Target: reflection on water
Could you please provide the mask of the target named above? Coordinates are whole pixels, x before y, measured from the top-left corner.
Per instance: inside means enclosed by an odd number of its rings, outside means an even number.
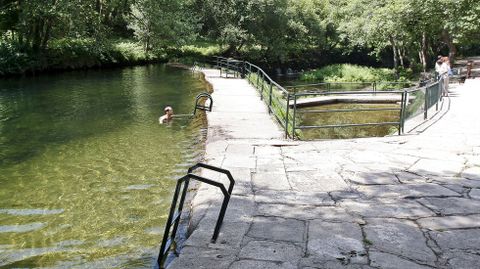
[[[205,120],[202,116],[192,119],[179,119],[168,125],[158,125],[158,119],[165,105],[172,105],[177,113],[191,113],[196,94],[206,90],[206,85],[189,72],[160,65],[100,71],[76,72],[23,79],[11,79],[0,82],[0,267],[11,268],[27,267],[56,268],[149,268],[155,258],[176,178],[190,165],[202,157]]]

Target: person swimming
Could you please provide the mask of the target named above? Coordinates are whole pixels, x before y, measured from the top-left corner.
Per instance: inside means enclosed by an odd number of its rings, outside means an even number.
[[[165,115],[164,115],[159,118],[159,123],[162,124],[168,123],[172,120],[173,116],[173,111],[172,107],[168,106],[164,108]]]

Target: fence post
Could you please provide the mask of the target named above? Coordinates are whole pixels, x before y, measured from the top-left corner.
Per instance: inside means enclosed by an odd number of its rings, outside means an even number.
[[[246,66],[245,59],[242,63],[241,72],[241,77],[242,79],[246,77],[246,70],[245,72],[246,68]]]
[[[259,73],[260,73],[258,69],[257,70],[256,74],[257,74],[256,88],[259,88]]]
[[[428,85],[425,89],[425,95],[424,112],[424,119],[425,121],[428,117],[428,103],[430,90],[429,92],[429,87]]]
[[[404,101],[402,113],[402,123],[401,127],[402,129],[402,133],[406,132],[405,131],[405,126],[406,116],[407,108],[409,100],[409,95],[408,91],[404,90],[403,95],[404,93]]]
[[[290,93],[287,93],[287,103],[286,108],[285,125],[285,137],[287,140],[288,136],[288,128],[289,112],[289,107]]]
[[[296,120],[296,115],[297,103],[296,105],[297,99],[297,95],[295,90],[294,95],[294,100],[293,113],[292,130],[292,139],[295,140],[295,136]]]
[[[269,112],[272,112],[271,106],[272,104],[272,97],[273,83],[274,82],[270,81],[269,97],[269,103],[268,108],[269,106]]]
[[[400,115],[398,130],[398,135],[401,135],[402,133],[403,114],[404,110],[405,96],[405,92],[402,92],[401,98],[400,109]]]
[[[263,100],[264,83],[264,76],[262,71],[262,78],[260,82],[261,82],[261,90],[260,94],[261,92],[260,98],[261,96],[261,100]]]

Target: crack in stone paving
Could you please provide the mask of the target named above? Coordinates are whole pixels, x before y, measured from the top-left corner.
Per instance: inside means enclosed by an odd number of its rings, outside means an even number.
[[[426,230],[421,227],[417,221],[413,221],[419,230],[421,231],[423,236],[424,236],[427,247],[431,249],[434,254],[435,254],[436,258],[435,264],[438,266],[443,266],[446,264],[445,263],[442,259],[443,252],[440,247],[438,243],[430,236]]]
[[[475,208],[480,187],[480,181],[467,181],[470,174],[474,176],[476,170],[465,170],[476,166],[478,161],[469,156],[477,156],[480,151],[480,147],[469,149],[474,139],[445,144],[444,148],[437,148],[441,141],[458,141],[450,130],[447,117],[436,123],[420,135],[412,135],[399,138],[386,138],[336,141],[286,142],[278,138],[252,138],[252,132],[243,138],[243,129],[253,129],[246,126],[236,129],[230,129],[230,120],[226,117],[234,114],[224,114],[220,122],[227,124],[224,129],[231,139],[217,139],[212,152],[221,153],[217,156],[205,156],[223,167],[228,164],[239,169],[231,171],[247,177],[238,186],[243,198],[229,205],[229,211],[242,217],[225,219],[222,235],[235,235],[235,243],[220,246],[209,244],[198,250],[197,256],[187,255],[182,259],[189,260],[197,267],[183,266],[181,254],[176,267],[173,263],[172,269],[269,268],[295,269],[306,268],[453,268],[465,259],[480,265],[480,247],[475,247],[476,239],[468,236],[478,234],[480,214]],[[465,243],[452,243],[451,238],[468,238]],[[207,211],[214,210],[210,203],[201,221],[206,220]],[[222,267],[208,262],[210,256],[214,262],[223,262]],[[457,153],[462,150],[471,153],[468,157]],[[269,250],[262,253],[255,252],[264,246]],[[241,229],[236,229],[237,222],[242,222]],[[480,129],[476,127],[479,131],[471,134],[480,137]],[[222,92],[223,96],[229,94],[230,89]]]
[[[368,240],[368,239],[364,228],[366,224],[367,226],[367,222],[365,219],[361,219],[365,222],[362,224],[360,224],[360,228],[362,233],[363,240],[363,244],[365,249],[367,261],[367,265],[371,266],[371,261],[369,251],[370,253],[370,247],[372,244],[370,240]]]

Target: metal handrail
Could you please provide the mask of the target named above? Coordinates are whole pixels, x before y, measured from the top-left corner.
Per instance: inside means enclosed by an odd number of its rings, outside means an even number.
[[[177,180],[174,194],[172,199],[172,203],[165,227],[163,238],[157,261],[159,268],[163,269],[168,256],[173,246],[173,253],[178,256],[177,248],[175,239],[181,216],[190,180],[196,180],[216,187],[220,189],[224,197],[211,240],[212,243],[215,243],[218,237],[233,189],[235,181],[230,171],[202,163],[198,163],[188,169],[188,174]],[[192,174],[192,172],[199,168],[203,168],[225,174],[228,178],[230,183],[228,189],[221,183],[198,175]],[[178,199],[181,192],[180,200],[178,203]]]
[[[210,94],[205,92],[206,93],[201,93],[196,96],[195,105],[194,110],[192,114],[195,115],[197,110],[201,110],[209,112],[213,111],[212,110],[213,104],[213,100],[211,95]],[[206,99],[210,101],[209,102],[208,106],[200,104],[200,102],[202,98],[208,98]]]
[[[440,95],[442,81],[423,81],[427,86],[411,81],[403,81],[387,82],[383,81],[363,82],[325,82],[310,84],[306,84],[283,87],[276,82],[260,67],[247,61],[243,61],[222,57],[214,57],[217,63],[217,67],[224,68],[234,67],[235,72],[241,72],[243,78],[248,76],[248,81],[259,90],[261,99],[264,100],[267,105],[269,113],[273,113],[274,117],[285,130],[285,137],[290,137],[294,139],[298,136],[296,130],[319,128],[352,127],[362,126],[385,125],[398,125],[399,136],[404,132],[409,100],[408,95],[418,92],[425,92],[425,103],[423,107],[425,115],[425,120],[429,109],[435,104],[438,110],[438,102],[442,100],[441,93]],[[365,95],[367,94],[396,94],[401,95],[398,107],[373,109],[339,109],[302,111],[297,104],[298,98],[313,96],[344,95]],[[333,125],[313,126],[297,126],[297,116],[301,114],[310,113],[364,112],[370,112],[373,111],[399,111],[399,121],[393,121],[378,123],[353,123]],[[351,84],[372,85],[372,90],[348,91],[331,91],[333,85],[353,85]],[[404,84],[417,85],[399,90],[377,90],[377,85],[397,85]],[[317,86],[327,86],[327,89],[317,89],[306,91],[298,92],[298,88],[305,87],[314,87]],[[251,79],[251,74],[256,74],[256,80]],[[277,93],[273,94],[273,88],[275,88]]]

